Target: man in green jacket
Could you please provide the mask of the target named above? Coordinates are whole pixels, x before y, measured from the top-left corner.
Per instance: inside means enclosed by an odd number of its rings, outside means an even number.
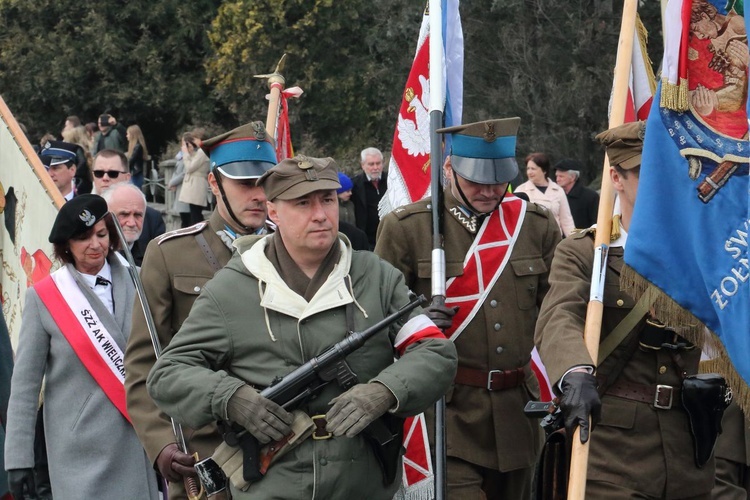
[[[278,226],[274,235],[244,237],[234,242],[239,252],[205,287],[182,327],[148,376],[148,390],[158,406],[181,422],[195,428],[215,420],[229,420],[245,428],[262,443],[282,440],[291,433],[292,415],[257,392],[346,337],[346,331],[362,331],[405,305],[409,300],[402,274],[370,252],[351,251],[349,241],[338,233],[337,170],[334,160],[299,156],[283,161],[258,180],[268,199],[269,218]],[[297,446],[272,464],[263,479],[246,486],[233,481],[230,487],[234,499],[254,498],[391,499],[400,482],[400,456],[391,456],[387,464],[399,471],[392,480],[385,480],[371,445],[361,432],[373,421],[416,415],[434,403],[447,389],[456,372],[456,348],[425,315],[415,312],[378,334],[346,360],[361,382],[345,392],[335,382],[325,387],[316,398],[305,401],[299,409],[314,421],[314,437],[299,441]]]

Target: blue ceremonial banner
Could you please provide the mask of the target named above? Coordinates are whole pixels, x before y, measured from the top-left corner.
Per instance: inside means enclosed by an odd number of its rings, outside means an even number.
[[[656,307],[659,318],[673,325],[690,325],[685,330],[689,339],[702,344],[705,325],[720,341],[715,352],[718,368],[748,402],[746,389],[737,376],[750,383],[750,264],[748,258],[750,239],[750,192],[747,96],[748,56],[747,33],[741,3],[700,0],[670,0],[670,9],[683,15],[672,16],[665,44],[664,78],[660,86],[647,122],[638,193],[626,247],[625,262],[631,269],[625,273],[623,283],[638,294],[653,285],[657,298]]]

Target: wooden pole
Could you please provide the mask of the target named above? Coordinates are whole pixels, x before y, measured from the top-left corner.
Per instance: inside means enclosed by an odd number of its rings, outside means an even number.
[[[609,171],[611,166],[605,153],[602,175],[602,182],[595,241],[596,249],[594,267],[595,272],[591,281],[591,299],[588,304],[584,332],[584,341],[592,360],[597,363],[603,311],[602,300],[607,253],[609,245],[614,204],[614,191]],[[613,101],[609,119],[609,129],[623,124],[624,120],[632,58],[637,8],[637,0],[624,0],[622,19],[614,76]],[[576,429],[572,439],[572,449],[567,500],[584,500],[589,446],[590,441],[585,444],[580,443],[580,429]]]
[[[267,79],[270,92],[266,123],[266,131],[274,140],[278,140],[277,133],[277,128],[280,106],[281,93],[284,89],[285,83],[285,79],[281,73],[285,62],[286,54],[284,54],[279,61],[273,73],[262,75],[255,75],[256,78],[262,78]]]

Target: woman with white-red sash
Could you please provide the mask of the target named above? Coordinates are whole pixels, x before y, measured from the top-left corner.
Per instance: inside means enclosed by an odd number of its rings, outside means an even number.
[[[130,423],[125,404],[123,357],[131,322],[135,291],[127,270],[115,254],[121,244],[105,201],[97,195],[82,195],[68,202],[60,209],[49,237],[62,267],[27,290],[11,388],[6,432],[5,461],[11,492],[17,499],[34,498],[34,425],[42,381],[45,377],[43,414],[52,494],[55,500],[90,498],[121,500],[158,498],[157,480],[153,469]]]

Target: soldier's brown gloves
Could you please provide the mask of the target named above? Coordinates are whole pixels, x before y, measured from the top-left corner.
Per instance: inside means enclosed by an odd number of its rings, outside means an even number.
[[[459,306],[449,307],[442,304],[435,304],[433,303],[424,310],[424,314],[432,320],[439,329],[444,332],[452,326],[453,319],[459,308]]]
[[[262,444],[280,440],[291,433],[292,415],[277,404],[262,396],[250,386],[244,384],[231,397],[227,404],[227,413],[229,420],[235,422],[245,428]]]
[[[156,460],[157,467],[161,475],[170,482],[177,482],[182,481],[183,477],[196,477],[196,472],[194,468],[195,462],[195,458],[191,455],[181,452],[176,443],[170,443],[162,449]]]
[[[560,407],[563,413],[566,431],[569,439],[571,440],[576,427],[580,427],[580,443],[586,443],[589,438],[589,417],[591,417],[591,430],[599,420],[601,412],[601,401],[597,389],[597,381],[595,376],[586,372],[571,372],[564,376],[561,386],[563,393],[560,399]]]
[[[344,393],[333,399],[329,404],[333,405],[326,415],[327,424],[326,430],[336,436],[354,437],[367,427],[371,423],[396,405],[397,400],[394,394],[383,384],[376,382],[356,385]]]

